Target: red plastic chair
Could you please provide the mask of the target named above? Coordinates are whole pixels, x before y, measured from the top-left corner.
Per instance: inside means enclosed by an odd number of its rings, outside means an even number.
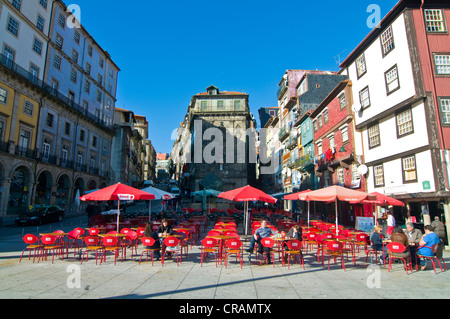
[[[430,248],[433,254],[433,256],[429,256],[421,255],[417,249],[416,256],[416,270],[418,270],[418,264],[419,266],[418,259],[418,258],[422,258],[431,261],[434,269],[435,274],[437,274],[436,270],[435,261],[435,259],[438,263],[442,273],[443,271],[443,269],[441,263],[437,257],[436,256],[436,252],[438,251],[439,245],[440,244],[436,244],[431,247],[425,246],[420,246],[423,247]],[[445,262],[443,261],[444,266],[447,271],[447,268]]]
[[[88,261],[89,253],[91,252],[95,252],[95,253],[96,265],[99,254],[101,255],[104,249],[102,245],[100,245],[100,241],[99,237],[95,236],[88,236],[84,238],[84,240],[86,245],[84,253],[86,257],[86,261]],[[81,265],[83,261],[83,257],[81,260]]]
[[[410,255],[406,257],[401,257],[395,254],[405,253],[407,251],[407,247],[400,243],[394,242],[392,242],[387,245],[389,260],[388,270],[389,272],[392,268],[392,260],[399,259],[397,260],[402,260],[404,263],[404,267],[407,274],[408,274],[408,265],[410,270],[412,273],[412,266],[411,257]]]
[[[54,262],[54,258],[55,254],[60,255],[62,251],[62,246],[57,244],[56,245],[57,238],[56,236],[49,235],[45,235],[41,236],[41,241],[43,246],[41,251],[42,251],[41,257],[40,255],[38,259],[38,264],[41,258],[47,260],[47,256],[48,252],[52,252],[52,263]],[[63,257],[63,252],[62,254],[62,259]]]
[[[328,271],[330,268],[330,257],[334,257],[335,262],[337,257],[341,257],[341,265],[345,272],[344,258],[343,253],[343,243],[336,241],[330,241],[326,243],[325,255],[328,255]]]
[[[283,251],[286,257],[287,255],[288,267],[288,271],[290,268],[290,261],[291,257],[295,257],[294,262],[297,258],[299,264],[302,265],[304,270],[305,270],[304,262],[303,257],[301,250],[302,246],[302,242],[298,240],[290,240],[286,242],[288,249]]]
[[[220,236],[221,234],[220,232],[212,230],[210,230],[207,235],[208,236]]]
[[[152,248],[156,242],[154,238],[148,237],[142,237],[141,239],[142,245],[143,243],[144,248],[141,254],[140,261],[139,259],[139,264],[141,264],[141,261],[144,253],[148,254],[147,255],[147,257],[146,261],[148,261],[148,257],[149,253],[151,253],[152,265],[153,267],[154,261],[154,253],[161,250],[161,248]]]
[[[213,254],[215,258],[216,268],[218,264],[219,245],[219,241],[216,239],[207,237],[201,241],[201,268],[202,266],[203,260],[207,258],[209,254]]]
[[[44,246],[40,244],[36,244],[39,240],[40,239],[36,236],[32,234],[28,234],[23,237],[23,241],[28,245],[23,251],[19,261],[20,264],[25,251],[28,250],[29,252],[29,261],[31,258],[31,252],[34,251],[33,264],[35,261],[36,255],[40,256],[39,255],[43,247]]]
[[[136,232],[138,236],[138,238],[142,238],[144,234],[145,230],[145,228],[138,228]]]
[[[180,244],[180,240],[177,238],[172,236],[168,236],[170,237],[165,238],[163,242],[165,247],[165,253],[169,252],[177,255],[177,267],[182,261],[182,248]],[[164,253],[162,256],[162,265],[164,265]]]
[[[133,258],[133,251],[137,254],[138,254],[137,250],[139,237],[137,233],[137,232],[130,230],[125,232],[126,236],[120,240],[118,240],[119,245],[122,249],[122,253],[125,257],[126,260],[126,254],[127,248],[131,248],[131,258]]]
[[[317,238],[319,235],[315,232],[309,232],[304,235],[305,238],[304,243],[306,245],[306,249],[308,252],[311,248],[312,251],[314,245],[317,245]]]
[[[97,236],[100,232],[98,228],[91,228],[88,230],[89,236]]]
[[[225,260],[225,266],[227,269],[228,258],[229,256],[234,255],[235,255],[236,259],[236,263],[239,258],[240,265],[242,270],[243,262],[243,247],[242,243],[239,239],[235,238],[230,238],[232,239],[228,239],[225,243],[226,247]]]
[[[68,256],[68,250],[69,248],[73,248],[74,250],[74,258],[76,255],[77,250],[79,252],[81,248],[80,244],[79,243],[79,239],[84,232],[82,229],[74,229],[68,233],[67,252],[67,258]]]
[[[358,254],[363,246],[366,252],[366,250],[370,243],[370,240],[368,235],[364,233],[360,233],[355,235],[355,240],[354,244],[358,249]]]
[[[106,256],[107,252],[113,252],[114,254],[114,265],[116,265],[116,261],[118,256],[121,249],[120,245],[119,244],[118,238],[114,236],[106,236],[102,239],[103,249],[103,255],[100,262],[101,264],[103,259],[104,262],[106,262]],[[122,255],[122,262],[123,260],[123,253]]]
[[[261,239],[261,245],[265,248],[262,254],[262,261],[261,259],[260,264],[261,266],[263,261],[268,261],[269,253],[270,255],[273,263],[273,267],[275,267],[275,260],[274,256],[273,247],[275,245],[275,241],[271,238],[270,237],[266,237],[266,238]]]

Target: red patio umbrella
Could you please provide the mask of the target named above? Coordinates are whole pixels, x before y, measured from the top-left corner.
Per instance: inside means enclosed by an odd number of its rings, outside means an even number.
[[[219,194],[218,197],[221,198],[233,201],[244,202],[245,212],[245,235],[247,235],[248,221],[248,201],[261,201],[271,203],[273,204],[277,202],[277,199],[267,194],[262,191],[251,186],[248,185],[243,187],[232,190],[225,192]]]
[[[156,199],[154,195],[140,190],[124,184],[119,183],[82,196],[80,198],[81,201],[102,201],[117,200],[118,202],[117,227],[117,231],[119,231],[120,199],[121,200],[151,200]]]
[[[366,199],[356,203],[367,204],[373,204],[381,206],[391,206],[389,205],[396,206],[400,206],[404,207],[406,205],[401,201],[383,194],[376,192],[375,192],[368,194],[375,197],[374,199]]]
[[[374,199],[375,196],[371,196],[370,194],[363,192],[357,191],[336,185],[305,193],[299,196],[301,200],[311,201],[335,202],[336,224],[336,233],[338,233],[338,216],[337,201],[358,202],[367,199]]]
[[[405,207],[405,204],[401,201],[383,194],[376,192],[370,193],[370,195],[375,198],[371,199],[367,199],[357,202],[352,202],[350,203],[357,204],[370,204],[374,206],[376,205],[381,206],[400,206]],[[376,226],[377,224],[377,218],[375,218],[375,208],[373,207],[374,212],[373,212],[375,223]]]

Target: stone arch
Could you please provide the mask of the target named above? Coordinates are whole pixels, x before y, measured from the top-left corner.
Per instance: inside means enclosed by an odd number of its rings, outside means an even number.
[[[18,215],[26,212],[30,203],[30,199],[33,180],[33,175],[31,169],[27,165],[17,164],[11,171],[9,175],[10,185],[8,201],[7,208],[7,215]]]
[[[54,184],[54,180],[53,176],[50,171],[44,169],[37,174],[37,178],[35,196],[35,201],[34,199],[35,204],[42,205],[50,205],[52,197],[52,187]]]

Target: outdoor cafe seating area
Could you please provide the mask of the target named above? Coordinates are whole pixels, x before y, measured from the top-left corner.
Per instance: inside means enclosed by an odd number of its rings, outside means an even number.
[[[382,252],[373,250],[370,246],[369,234],[358,230],[338,225],[336,231],[336,224],[310,219],[308,227],[307,220],[301,219],[297,222],[289,217],[290,213],[277,210],[262,210],[252,209],[249,213],[249,236],[244,235],[244,225],[239,217],[242,212],[235,210],[224,213],[210,211],[204,214],[200,211],[188,208],[183,214],[172,215],[168,220],[174,231],[173,235],[160,238],[161,246],[157,249],[151,248],[154,244],[154,240],[143,235],[148,221],[148,217],[121,222],[117,233],[116,223],[98,224],[86,228],[78,227],[68,230],[60,230],[36,235],[28,234],[23,237],[26,246],[20,258],[20,263],[24,259],[39,263],[54,263],[66,260],[80,262],[80,264],[93,263],[100,265],[107,263],[130,262],[149,263],[153,266],[159,264],[164,267],[167,262],[176,262],[179,267],[184,263],[199,263],[201,267],[210,262],[214,262],[216,267],[242,267],[248,263],[248,254],[249,238],[260,226],[262,219],[268,220],[268,226],[278,234],[263,241],[264,252],[258,252],[256,244],[252,259],[252,265],[265,265],[270,258],[272,267],[279,266],[289,269],[306,270],[305,263],[310,267],[318,267],[327,270],[340,268],[345,271],[350,267],[366,267],[371,263],[376,264]],[[291,240],[285,236],[294,225],[299,225],[302,230],[302,241]],[[151,223],[156,232],[162,221],[155,215]],[[396,269],[401,270],[402,265],[390,265],[388,270]],[[161,252],[161,260],[156,260],[155,255],[157,251]],[[407,273],[412,270],[409,264],[403,268]]]
[[[308,201],[308,218],[293,218],[291,212],[278,209],[262,208],[249,208],[249,202],[264,202],[274,204],[278,200],[251,186],[247,186],[218,194],[219,198],[244,203],[243,211],[233,208],[222,210],[211,208],[203,211],[188,207],[176,212],[166,212],[156,215],[143,213],[131,216],[117,215],[93,219],[87,228],[79,227],[38,234],[28,234],[23,237],[26,246],[19,260],[20,263],[28,250],[28,261],[33,255],[33,262],[48,262],[50,254],[53,263],[67,259],[76,260],[83,264],[88,262],[98,264],[128,262],[150,263],[154,266],[155,260],[163,266],[170,260],[179,266],[186,262],[197,263],[202,267],[213,259],[216,267],[238,267],[243,268],[244,262],[258,265],[269,264],[285,267],[289,270],[294,268],[306,270],[306,263],[309,267],[329,269],[338,268],[345,271],[349,267],[365,267],[378,263],[378,256],[384,256],[386,249],[388,253],[388,271],[402,267],[407,274],[413,270],[411,257],[398,257],[402,247],[388,238],[383,239],[383,250],[375,250],[370,240],[370,234],[354,228],[345,227],[338,223],[338,201],[347,201],[353,203],[362,203],[403,205],[402,202],[380,194],[369,194],[335,186],[313,191],[309,190],[285,196],[285,199]],[[118,183],[79,198],[83,201],[102,201],[117,200],[119,208],[121,200],[155,200],[156,195]],[[310,220],[309,201],[335,202],[335,224],[316,219]],[[266,220],[266,226],[272,230],[272,236],[260,239],[253,251],[249,251],[252,236],[261,226],[262,220]],[[301,228],[301,238],[289,239],[287,235],[293,227]],[[436,261],[443,272],[446,267],[445,261],[437,259],[436,255],[430,259],[436,274]],[[163,221],[167,221],[173,230],[169,233],[160,233],[159,228]],[[402,266],[394,267],[395,259],[403,262]],[[152,226],[151,230],[147,228],[150,222]],[[381,266],[387,266],[384,259]]]

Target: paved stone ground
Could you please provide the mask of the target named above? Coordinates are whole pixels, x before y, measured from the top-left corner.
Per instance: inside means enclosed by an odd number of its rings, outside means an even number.
[[[94,258],[80,265],[80,261],[72,256],[63,260],[57,259],[52,265],[51,260],[34,263],[25,257],[19,264],[19,258],[25,245],[22,241],[23,234],[45,232],[61,229],[68,231],[84,223],[84,218],[67,220],[63,225],[57,224],[26,228],[8,227],[0,228],[0,298],[7,299],[167,299],[177,300],[174,305],[184,304],[185,301],[206,300],[242,300],[311,299],[447,299],[450,295],[450,271],[434,273],[430,264],[427,270],[406,274],[401,264],[394,264],[392,271],[376,266],[372,268],[366,261],[365,255],[360,254],[355,268],[350,261],[346,263],[346,271],[332,261],[330,270],[318,263],[312,253],[305,254],[305,270],[296,264],[289,269],[276,262],[275,268],[271,265],[260,266],[257,262],[249,264],[245,255],[243,268],[232,260],[226,269],[224,265],[216,267],[213,259],[209,259],[201,268],[199,245],[189,251],[189,256],[177,267],[176,259],[166,260],[163,267],[159,261],[152,266],[150,262],[138,263],[139,256],[131,257],[129,251],[127,260],[114,265],[113,256],[108,256],[106,263],[96,265]],[[447,261],[450,254],[447,250],[444,255]]]

